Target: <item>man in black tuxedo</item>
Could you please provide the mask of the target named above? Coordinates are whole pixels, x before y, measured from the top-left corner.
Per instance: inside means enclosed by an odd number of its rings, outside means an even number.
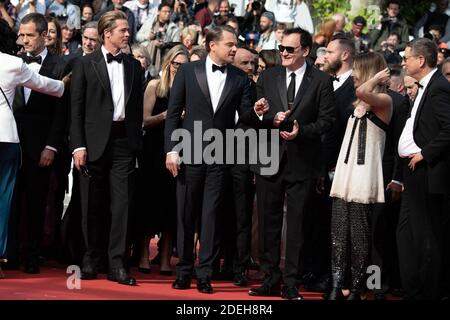
[[[286,30],[282,43],[279,47],[282,57],[282,66],[268,69],[261,74],[257,83],[257,97],[267,99],[271,109],[263,118],[263,127],[280,129],[279,169],[276,174],[263,176],[258,172],[256,176],[256,183],[259,217],[262,238],[260,242],[263,254],[260,258],[261,268],[267,275],[262,286],[249,291],[249,295],[260,296],[273,295],[280,285],[282,274],[280,268],[280,248],[283,217],[283,206],[287,195],[287,225],[285,269],[283,275],[284,286],[282,292],[282,298],[296,300],[302,299],[297,288],[297,276],[300,269],[300,260],[303,244],[303,219],[306,200],[320,167],[321,136],[331,129],[335,118],[333,87],[331,77],[307,64],[305,60],[309,53],[312,45],[311,34],[300,28]]]
[[[129,276],[125,268],[125,262],[130,203],[132,198],[133,174],[136,161],[136,154],[141,147],[143,104],[142,86],[143,76],[142,69],[138,61],[120,51],[127,46],[129,38],[129,26],[124,13],[120,11],[112,11],[103,15],[98,24],[98,32],[103,44],[100,49],[79,59],[74,65],[71,92],[72,121],[70,133],[74,164],[80,172],[80,185],[83,217],[82,224],[86,247],[83,263],[82,279],[96,279],[102,252],[102,214],[106,209],[111,221],[110,228],[106,230],[109,235],[108,254],[109,269],[108,280],[127,285],[136,285],[135,279]]]
[[[331,199],[329,195],[332,179],[348,120],[354,109],[353,103],[356,99],[355,90],[352,75],[353,58],[355,54],[355,47],[353,41],[340,34],[333,38],[328,45],[324,57],[324,71],[333,77],[333,87],[335,99],[334,108],[335,106],[336,119],[331,130],[322,136],[322,149],[321,156],[322,168],[315,187],[312,191],[308,203],[307,215],[305,219],[305,240],[304,273],[303,282],[308,291],[327,291],[330,286],[330,249]]]
[[[217,129],[224,135],[226,129],[233,129],[235,125],[235,115],[237,110],[241,121],[252,123],[259,123],[258,114],[262,114],[269,107],[262,101],[253,106],[248,78],[243,71],[231,65],[236,51],[237,40],[233,29],[226,25],[209,30],[206,39],[206,47],[209,53],[206,59],[183,65],[179,68],[171,90],[165,128],[165,148],[167,153],[166,166],[177,179],[178,230],[177,249],[180,258],[177,268],[177,278],[171,287],[175,289],[190,289],[194,261],[193,252],[195,225],[196,219],[201,216],[199,265],[196,270],[198,291],[204,293],[213,293],[210,281],[212,273],[212,265],[219,253],[220,229],[223,222],[221,215],[223,205],[226,171],[225,165],[217,158],[211,163],[205,159],[191,159],[187,154],[194,155],[195,149],[205,150],[208,144],[200,141],[202,145],[194,147],[195,141],[188,138],[189,150],[183,150],[183,163],[180,167],[181,159],[176,149],[177,141],[172,140],[172,135],[176,129],[181,128],[192,134],[196,125],[201,124],[201,134],[210,129]],[[185,109],[184,120],[180,122],[183,109]]]
[[[67,118],[67,110],[64,105],[64,99],[52,97],[20,86],[16,91],[13,107],[22,148],[22,166],[19,173],[16,197],[18,204],[18,215],[12,219],[14,225],[18,218],[18,223],[15,227],[25,230],[25,235],[19,234],[22,242],[24,261],[24,273],[40,273],[39,263],[40,247],[43,233],[45,212],[50,175],[56,157],[62,150]],[[45,47],[45,40],[47,36],[47,23],[44,16],[33,12],[22,19],[19,29],[19,38],[23,41],[25,52],[21,56],[30,68],[42,75],[55,79],[62,79],[66,72],[66,64],[58,57],[51,54]]]
[[[441,249],[443,214],[449,215],[443,211],[444,200],[450,189],[450,85],[436,67],[437,61],[437,47],[433,41],[426,39],[416,39],[408,44],[405,50],[403,65],[408,75],[416,79],[419,84],[419,90],[417,96],[399,140],[398,151],[404,162],[403,182],[404,186],[400,216],[397,231],[397,237],[400,273],[404,290],[408,299],[436,299],[442,296],[442,272],[449,272],[442,269],[442,253]]]

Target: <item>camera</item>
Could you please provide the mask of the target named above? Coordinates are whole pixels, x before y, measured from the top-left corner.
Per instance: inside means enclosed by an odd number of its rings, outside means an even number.
[[[163,32],[159,31],[155,33],[155,38],[158,39],[162,39],[163,37]]]
[[[257,11],[261,10],[261,2],[257,1],[253,1],[251,4],[251,7],[253,11]]]

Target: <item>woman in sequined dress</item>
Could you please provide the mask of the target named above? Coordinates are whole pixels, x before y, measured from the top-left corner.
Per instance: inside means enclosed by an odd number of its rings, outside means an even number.
[[[332,250],[332,274],[333,288],[328,298],[332,300],[346,299],[353,300],[361,299],[361,295],[364,291],[366,270],[369,262],[370,234],[370,228],[369,224],[373,203],[384,203],[384,190],[382,164],[387,126],[391,120],[392,112],[392,100],[386,93],[386,83],[389,78],[389,71],[383,57],[376,53],[366,53],[355,57],[353,68],[353,79],[355,84],[357,100],[354,104],[355,109],[353,115],[349,118],[344,138],[341,147],[330,194],[333,199],[331,230]],[[341,291],[345,288],[350,288],[350,293]],[[346,279],[345,275],[351,275],[351,279]]]

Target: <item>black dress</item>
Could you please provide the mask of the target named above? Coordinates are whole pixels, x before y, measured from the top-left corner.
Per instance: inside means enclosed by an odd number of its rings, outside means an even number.
[[[176,232],[176,180],[166,168],[165,164],[166,156],[164,149],[164,121],[155,126],[145,130],[143,148],[143,161],[142,165],[144,178],[144,184],[148,186],[148,193],[143,196],[147,199],[148,217],[145,222],[149,229],[156,233],[163,232]],[[168,104],[168,98],[163,98],[157,97],[152,115],[157,115],[167,110]]]

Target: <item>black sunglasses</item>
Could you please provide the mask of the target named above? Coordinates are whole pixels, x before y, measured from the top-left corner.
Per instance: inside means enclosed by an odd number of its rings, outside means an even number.
[[[286,49],[287,53],[291,54],[295,52],[294,51],[298,48],[300,47],[295,47],[279,45],[278,47],[280,52],[283,53]]]

